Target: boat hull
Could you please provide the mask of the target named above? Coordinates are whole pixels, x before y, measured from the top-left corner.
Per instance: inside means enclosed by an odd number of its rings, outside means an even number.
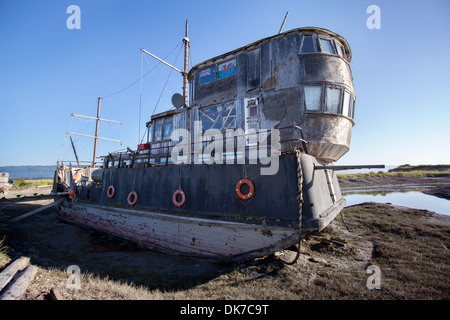
[[[65,221],[72,222],[156,249],[168,252],[206,258],[220,262],[237,262],[266,256],[296,244],[308,233],[319,231],[326,227],[344,207],[346,201],[342,197],[336,175],[328,170],[314,170],[315,166],[322,164],[315,158],[304,153],[301,157],[302,178],[301,195],[303,201],[299,201],[298,178],[297,174],[298,162],[294,155],[281,155],[278,173],[271,176],[258,175],[261,165],[247,165],[247,172],[254,186],[254,194],[250,200],[239,199],[236,195],[236,183],[242,176],[242,165],[213,165],[167,166],[140,168],[110,168],[105,170],[100,183],[76,186],[73,199],[67,199],[57,206],[59,217]],[[171,195],[181,186],[186,196],[186,203],[181,207],[176,207]],[[140,197],[134,206],[127,203],[127,195],[134,190]],[[116,191],[113,197],[108,196],[109,186],[115,186]],[[132,184],[137,175],[139,183]],[[184,173],[180,180],[180,169]]]
[[[95,205],[79,201],[73,202],[67,199],[58,209],[59,216],[62,220],[75,223],[128,240],[144,246],[174,254],[181,254],[205,258],[219,262],[227,263],[253,259],[261,256],[269,255],[298,243],[300,236],[299,228],[270,227],[262,225],[181,216],[133,209],[117,208],[99,205]]]

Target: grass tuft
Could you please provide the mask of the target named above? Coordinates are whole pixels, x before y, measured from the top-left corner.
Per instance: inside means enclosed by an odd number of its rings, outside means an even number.
[[[21,188],[37,186],[51,185],[53,182],[53,180],[46,179],[42,180],[25,180],[24,178],[20,178],[16,180],[13,185],[13,188]]]

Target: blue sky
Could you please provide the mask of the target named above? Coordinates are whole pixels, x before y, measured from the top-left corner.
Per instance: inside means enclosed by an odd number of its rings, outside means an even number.
[[[118,92],[141,77],[141,47],[182,69],[182,52],[176,60],[184,33],[185,20],[189,19],[189,36],[191,44],[191,66],[215,56],[277,33],[285,15],[290,12],[283,31],[306,26],[316,26],[332,30],[348,40],[353,54],[351,65],[356,93],[356,113],[350,150],[338,164],[427,164],[450,163],[450,108],[448,96],[450,89],[450,35],[450,1],[408,1],[334,1],[330,0],[310,1],[194,1],[49,0],[45,1],[0,0],[0,165],[45,165],[75,158],[66,139],[66,131],[94,134],[95,122],[71,117],[71,113],[95,117],[98,97],[103,97],[100,117],[124,122],[122,126],[101,122],[98,136],[123,140],[123,144],[99,140],[98,155],[128,147],[135,148],[153,111],[161,112],[171,108],[171,96],[176,92],[181,93],[181,76],[173,72],[160,102],[156,105],[164,83],[171,69],[160,65],[142,79],[142,95],[139,81],[122,92]],[[81,159],[92,159],[93,139],[72,136]],[[65,11],[69,5],[78,5],[81,11],[81,29],[68,30],[66,22],[70,15]],[[366,11],[369,5],[378,5],[381,10],[381,29],[367,29],[366,22],[370,15]],[[157,65],[156,60],[146,56],[143,65],[144,74]]]

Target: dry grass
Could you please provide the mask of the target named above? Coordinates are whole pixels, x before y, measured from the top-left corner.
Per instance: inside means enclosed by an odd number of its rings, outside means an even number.
[[[450,283],[448,277],[450,273],[450,218],[425,211],[380,204],[367,204],[345,208],[343,214],[350,231],[346,228],[339,217],[329,226],[320,233],[311,236],[302,242],[302,255],[294,265],[285,265],[280,259],[290,260],[295,256],[295,252],[286,250],[274,256],[239,265],[229,266],[212,278],[192,277],[187,274],[172,274],[169,278],[165,275],[150,272],[148,276],[133,283],[83,273],[81,277],[81,289],[68,289],[66,285],[68,274],[60,269],[40,267],[36,278],[26,293],[25,299],[46,299],[51,288],[57,288],[65,299],[119,300],[123,299],[136,300],[144,299],[159,300],[185,299],[218,300],[229,299],[248,300],[259,299],[295,300],[312,299],[316,300],[341,299],[348,300],[363,299],[450,299]],[[381,289],[369,289],[366,285],[369,274],[365,271],[369,265],[377,265],[381,271]],[[322,244],[321,240],[337,236],[346,239],[347,244],[341,247]]]

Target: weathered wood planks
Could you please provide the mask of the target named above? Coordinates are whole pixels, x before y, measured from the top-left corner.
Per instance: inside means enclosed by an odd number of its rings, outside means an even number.
[[[37,272],[37,268],[34,266],[29,264],[30,260],[28,257],[21,257],[15,261],[0,273],[0,300],[19,300],[22,296],[30,283],[34,278]]]

